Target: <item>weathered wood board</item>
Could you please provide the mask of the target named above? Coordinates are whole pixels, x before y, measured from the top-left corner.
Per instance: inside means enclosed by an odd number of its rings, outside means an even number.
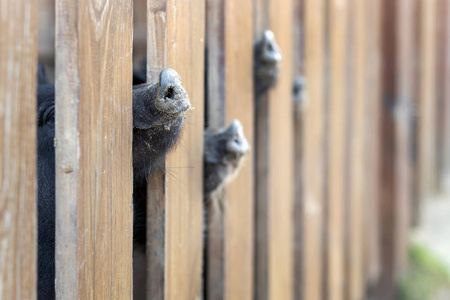
[[[202,240],[203,226],[203,201],[202,190],[203,174],[202,170],[203,160],[203,151],[204,63],[205,5],[204,1],[167,1],[167,12],[164,19],[167,24],[167,41],[166,56],[167,66],[176,70],[180,76],[194,109],[186,119],[184,129],[177,148],[168,155],[166,162],[166,172],[170,175],[166,175],[166,216],[165,299],[181,300],[186,299],[197,299],[201,297],[202,254],[203,250]]]
[[[81,1],[61,0],[56,5],[56,192],[56,294],[58,299],[130,299],[132,295],[132,99],[131,87],[132,69],[132,1],[120,2],[108,1],[98,2],[86,0]]]
[[[15,1],[1,0],[0,23],[2,30],[0,37],[0,180],[0,238],[2,246],[0,248],[0,299],[36,299],[37,243],[36,186],[36,88],[37,48],[37,1]]]

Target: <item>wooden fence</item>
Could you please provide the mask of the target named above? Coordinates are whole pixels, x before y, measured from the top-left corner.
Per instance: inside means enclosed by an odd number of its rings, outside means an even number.
[[[164,170],[150,174],[147,219],[147,284],[135,298],[158,299],[270,299],[329,300],[394,299],[395,282],[407,265],[406,252],[411,225],[419,225],[422,201],[441,189],[450,174],[450,0],[190,0],[81,1],[67,0],[0,0],[0,226],[0,299],[36,299],[37,224],[36,219],[36,59],[55,69],[56,105],[56,295],[58,299],[129,299],[133,298],[132,245],[132,65],[147,53],[147,81],[155,81],[162,68],[170,67],[179,72],[194,109],[187,119],[178,147],[168,155]],[[225,190],[226,207],[222,226],[203,224],[203,129],[224,127],[231,119],[239,119],[252,149],[237,177]],[[253,95],[253,46],[267,28],[273,31],[283,56],[277,85],[262,96]],[[307,88],[293,95],[294,80],[305,78]],[[210,238],[202,239],[206,225]]]

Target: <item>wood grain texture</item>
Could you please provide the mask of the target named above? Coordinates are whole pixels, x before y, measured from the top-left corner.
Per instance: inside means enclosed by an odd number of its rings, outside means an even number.
[[[165,181],[166,175],[163,170],[159,169],[148,177],[147,194],[147,235],[146,256],[147,264],[146,299],[164,299],[165,289],[165,242],[166,200]],[[144,298],[143,295],[134,294],[134,298],[140,299]]]
[[[346,87],[346,66],[347,44],[347,1],[339,1],[329,0],[328,5],[330,20],[328,25],[329,35],[330,59],[329,121],[329,130],[328,173],[328,184],[327,193],[328,209],[327,217],[328,221],[327,238],[327,255],[325,263],[327,265],[326,284],[326,299],[333,299],[340,300],[344,299],[344,214],[345,184],[346,179],[344,170],[345,154],[345,129],[347,92]]]
[[[304,242],[303,252],[304,256],[303,275],[304,282],[303,299],[322,299],[322,234],[324,194],[324,154],[323,150],[324,140],[324,48],[325,26],[325,0],[305,0],[305,75],[308,82],[308,91],[310,98],[310,103],[305,111],[304,144],[304,202],[303,216]]]
[[[0,23],[2,30],[0,37],[0,170],[0,238],[1,242],[0,253],[0,299],[36,299],[37,242],[36,199],[36,79],[37,53],[37,1],[15,1],[1,0]]]
[[[147,207],[147,246],[146,250],[147,266],[147,284],[146,299],[164,299],[165,295],[165,283],[166,279],[165,272],[166,248],[166,207],[167,203],[166,184],[166,178],[167,174],[162,170],[158,170],[149,175],[148,180]],[[157,0],[159,1],[147,0],[147,25],[146,29],[147,37],[147,82],[158,82],[160,73],[163,69],[167,67],[167,49],[168,45],[167,26],[167,0]],[[134,295],[137,297],[142,297],[142,295]]]
[[[166,169],[174,175],[166,177],[166,266],[165,299],[181,300],[186,299],[200,299],[201,295],[202,240],[203,220],[202,208],[203,198],[202,193],[203,137],[204,67],[204,48],[205,2],[200,0],[188,1],[167,1],[167,4],[167,66],[176,70],[180,76],[194,109],[185,121],[185,126],[177,148],[168,157],[166,163]]]
[[[363,281],[363,208],[365,197],[365,173],[364,130],[365,95],[366,45],[366,10],[365,1],[352,1],[353,8],[350,15],[353,20],[353,24],[351,32],[353,36],[352,51],[354,61],[352,65],[352,83],[351,92],[350,115],[351,123],[349,157],[350,157],[349,174],[349,242],[349,258],[348,299],[353,300],[362,299],[364,290]]]
[[[225,69],[227,74],[226,85],[226,119],[228,125],[234,119],[239,119],[243,126],[245,135],[252,150],[246,156],[238,175],[229,185],[226,190],[226,197],[227,201],[225,218],[225,299],[232,300],[244,299],[253,300],[254,244],[254,178],[253,173],[254,147],[254,108],[253,85],[253,32],[252,1],[227,0],[226,5],[226,16],[225,29],[226,43],[225,47],[226,53]]]
[[[293,33],[293,1],[287,0],[281,2],[271,0],[269,6],[269,27],[273,32],[283,55],[283,59],[276,87],[269,91],[269,168],[270,172],[269,183],[269,201],[268,205],[269,217],[268,221],[269,253],[269,299],[293,299],[293,293],[293,213],[294,172],[293,115],[292,91],[293,75],[293,67],[292,63],[293,47],[292,37]]]
[[[130,299],[132,295],[132,135],[132,95],[131,91],[132,65],[132,1],[117,2],[109,1],[98,2],[61,0],[57,2],[56,13],[56,167],[56,293],[58,299]]]

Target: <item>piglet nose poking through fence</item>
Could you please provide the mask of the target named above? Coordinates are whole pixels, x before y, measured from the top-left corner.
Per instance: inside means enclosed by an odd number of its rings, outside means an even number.
[[[155,104],[158,109],[164,112],[171,114],[176,114],[181,113],[187,111],[190,107],[190,103],[186,92],[181,82],[181,80],[177,72],[169,68],[165,68],[160,74],[160,84],[158,96]]]
[[[133,99],[134,121],[133,127],[136,129],[148,129],[160,126],[168,126],[171,121],[175,121],[179,116],[183,116],[191,107],[188,95],[182,84],[180,77],[177,72],[172,69],[168,68],[161,71],[158,82],[150,84],[141,84],[133,87]]]
[[[191,107],[188,95],[182,84],[180,77],[177,72],[171,69],[165,69],[160,73],[158,82],[141,84],[133,87],[133,169],[135,181],[138,179],[145,179],[147,175],[157,167],[162,166],[166,154],[175,144],[181,132],[186,114]]]

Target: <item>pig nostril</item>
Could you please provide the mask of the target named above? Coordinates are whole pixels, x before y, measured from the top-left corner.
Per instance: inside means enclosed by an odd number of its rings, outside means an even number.
[[[237,135],[235,135],[234,138],[234,142],[238,144],[239,146],[242,142],[241,138]]]
[[[167,98],[171,100],[173,100],[174,96],[174,89],[171,87],[169,87],[166,92],[165,98]]]

